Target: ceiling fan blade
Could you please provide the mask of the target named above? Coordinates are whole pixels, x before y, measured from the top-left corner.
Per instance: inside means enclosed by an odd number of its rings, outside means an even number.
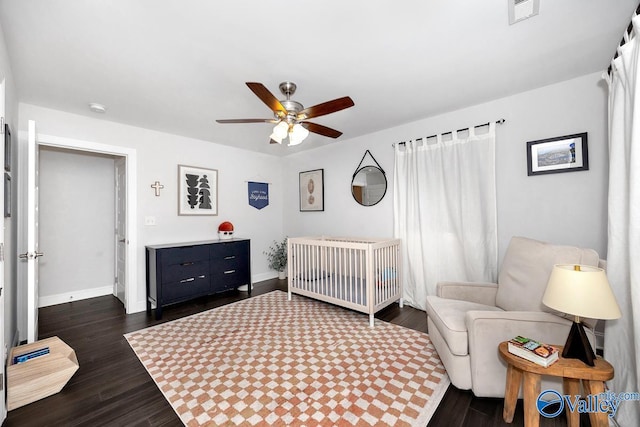
[[[216,120],[217,123],[225,124],[232,123],[277,123],[277,120],[271,119],[225,119],[221,120]]]
[[[341,136],[342,132],[336,130],[325,126],[314,123],[304,122],[300,124],[311,132],[313,132],[325,136],[333,138],[337,138]]]
[[[335,112],[351,107],[355,105],[352,99],[347,96],[313,106],[307,108],[303,110],[298,113],[298,119],[301,120],[317,117]]]
[[[246,84],[254,93],[259,98],[275,113],[281,112],[286,115],[287,111],[277,98],[266,88],[263,84],[255,82],[246,82]]]

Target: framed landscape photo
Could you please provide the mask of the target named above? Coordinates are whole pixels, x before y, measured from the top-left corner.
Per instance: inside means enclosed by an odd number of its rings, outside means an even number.
[[[589,169],[588,159],[587,132],[540,140],[527,142],[527,162],[528,176],[555,173],[579,171]]]
[[[323,169],[318,169],[309,171],[300,172],[299,175],[300,212],[312,211],[324,211],[324,194]]]
[[[209,169],[182,165],[178,165],[178,215],[217,215],[218,211],[218,171],[214,169]]]

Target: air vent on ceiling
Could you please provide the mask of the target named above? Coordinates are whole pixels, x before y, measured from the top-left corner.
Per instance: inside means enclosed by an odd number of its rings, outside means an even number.
[[[539,0],[508,0],[509,10],[509,21],[510,25],[531,17],[537,15],[539,12]]]

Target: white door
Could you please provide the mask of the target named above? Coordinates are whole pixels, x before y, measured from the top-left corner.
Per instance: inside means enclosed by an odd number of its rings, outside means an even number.
[[[19,255],[23,262],[27,263],[26,283],[27,293],[27,340],[30,344],[38,339],[38,258],[44,254],[39,252],[38,241],[38,221],[39,217],[38,206],[38,191],[39,187],[38,174],[38,156],[39,152],[36,137],[36,128],[35,121],[29,121],[28,126],[27,167],[27,210],[26,214],[27,220],[27,252]]]
[[[4,287],[4,261],[5,257],[4,240],[5,230],[4,232],[4,221],[2,229],[0,233],[0,347],[3,353],[3,363],[6,359],[7,355],[5,351],[4,322],[4,298],[5,294]],[[0,425],[6,417],[6,409],[5,405],[6,391],[6,378],[4,378],[4,372],[0,371]],[[5,82],[3,79],[0,85],[0,135],[4,140],[5,92]],[[0,200],[4,200],[4,185],[0,185]],[[0,158],[4,157],[4,150],[0,150]],[[1,165],[5,162],[0,162]]]
[[[120,157],[115,159],[115,258],[116,262],[115,269],[115,285],[114,294],[127,308],[126,301],[125,287],[126,279],[126,247],[127,243],[126,230],[126,167],[126,158]]]

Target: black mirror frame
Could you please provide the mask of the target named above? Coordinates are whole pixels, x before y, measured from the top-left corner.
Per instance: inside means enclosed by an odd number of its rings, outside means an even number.
[[[353,175],[351,186],[351,190],[352,196],[357,203],[365,207],[369,207],[377,205],[383,199],[386,194],[388,187],[388,181],[385,173],[383,169],[378,166],[368,165],[359,168]],[[385,186],[383,194],[380,197],[375,203],[369,204],[364,204],[359,201],[353,191],[353,184],[358,173],[368,168],[372,168],[376,169],[381,172],[384,179]]]
[[[355,171],[352,177],[351,186],[351,190],[352,196],[356,202],[362,206],[369,207],[377,205],[385,196],[388,188],[388,182],[385,172],[369,150],[367,149],[364,154]],[[357,175],[365,168],[373,168],[377,169],[381,172],[384,179],[385,185],[384,191],[382,195],[379,200],[375,203],[368,205],[361,203],[356,197],[353,191],[353,184]],[[375,165],[362,165],[363,161],[368,154],[375,163]]]

